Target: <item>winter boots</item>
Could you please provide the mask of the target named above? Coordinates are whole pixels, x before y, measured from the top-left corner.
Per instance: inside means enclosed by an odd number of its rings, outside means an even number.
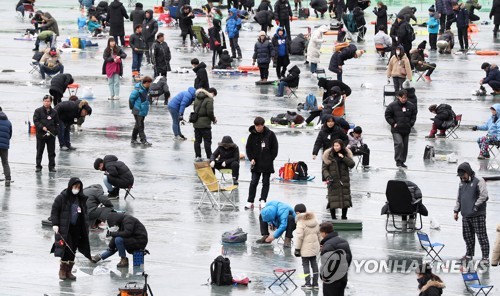
[[[266,240],[268,236],[269,235],[264,235],[263,237],[256,241],[256,243],[261,244],[268,244],[268,242],[266,242]]]
[[[113,190],[114,191],[108,192],[108,199],[118,199],[119,197],[119,191],[120,189],[116,187],[114,187]]]
[[[74,261],[63,261],[61,260],[60,262],[59,279],[64,280],[68,279],[71,280],[76,280],[76,275],[75,277],[72,273],[72,269],[74,265]]]
[[[99,254],[92,256],[91,262],[92,261],[94,263],[96,263],[100,261],[101,259],[102,261],[102,258],[100,254]]]
[[[122,257],[120,261],[117,265],[118,268],[124,268],[129,266],[128,258],[126,257]]]
[[[291,242],[292,242],[291,238],[285,237],[283,246],[286,248],[291,248]]]

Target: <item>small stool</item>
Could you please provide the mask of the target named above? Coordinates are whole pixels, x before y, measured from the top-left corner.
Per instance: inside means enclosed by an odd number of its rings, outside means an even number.
[[[133,266],[139,266],[144,265],[144,257],[146,254],[150,254],[148,250],[146,249],[140,249],[142,250],[137,250],[133,252]]]
[[[68,85],[67,88],[68,92],[70,96],[76,96],[79,88],[79,84],[75,83]]]
[[[298,287],[291,278],[291,277],[296,271],[296,269],[290,269],[278,268],[273,270],[274,276],[275,274],[276,280],[267,288],[271,289],[272,286],[279,282],[278,286],[282,287],[281,288],[285,287],[286,290],[290,289],[284,284],[288,281],[289,281],[295,286],[295,290]]]
[[[130,195],[134,200],[135,198],[130,192],[133,187],[131,186],[127,187],[129,188],[125,188],[123,189],[127,192],[126,193],[124,197],[124,200],[126,200],[127,196],[129,196]]]

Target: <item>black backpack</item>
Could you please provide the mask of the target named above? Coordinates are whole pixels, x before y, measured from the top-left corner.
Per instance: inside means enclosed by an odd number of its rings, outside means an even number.
[[[307,180],[308,178],[308,172],[307,174],[308,169],[307,165],[305,162],[301,161],[298,161],[296,166],[295,169],[294,180]]]
[[[406,29],[408,36],[409,40],[413,41],[417,38],[416,37],[413,27],[408,23],[407,22]]]
[[[215,258],[210,267],[211,280],[211,284],[214,284],[218,286],[231,285],[233,284],[230,263],[230,259],[219,256]]]

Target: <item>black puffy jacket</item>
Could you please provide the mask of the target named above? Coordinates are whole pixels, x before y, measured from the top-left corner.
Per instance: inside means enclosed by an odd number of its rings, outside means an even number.
[[[127,252],[132,254],[134,251],[144,249],[146,248],[148,241],[148,234],[144,225],[136,218],[130,215],[121,213],[111,212],[107,218],[107,222],[110,227],[114,226],[118,226],[120,230],[109,233],[113,238],[109,246],[114,245],[114,239],[117,237],[122,237],[124,242],[125,248]]]
[[[289,18],[293,16],[292,9],[288,0],[277,0],[274,7],[275,20],[289,20]]]
[[[112,36],[125,36],[124,22],[124,18],[129,19],[129,17],[125,8],[122,3],[118,0],[114,0],[110,5],[109,3],[106,21],[110,24],[110,28],[109,35]]]
[[[64,123],[66,125],[70,125],[75,123],[76,121],[80,116],[80,112],[81,110],[79,105],[80,101],[64,101],[55,106],[55,110],[57,111],[58,115],[59,121]]]
[[[260,25],[265,25],[269,26],[272,25],[272,21],[274,20],[274,13],[270,10],[264,10],[257,12],[253,19]]]
[[[291,41],[290,48],[290,54],[293,55],[304,55],[306,48],[306,44],[307,42],[303,34],[301,33],[300,33]]]
[[[322,255],[328,252],[339,250],[343,250],[345,253],[347,262],[350,267],[352,260],[352,255],[349,244],[346,240],[340,237],[339,237],[337,232],[332,232],[325,236],[325,238],[320,242],[321,248],[321,255]],[[347,277],[347,273],[346,276],[344,277]]]
[[[183,33],[187,33],[189,28],[192,27],[193,24],[194,14],[193,15],[189,15],[192,11],[192,10],[191,6],[188,6],[189,10],[188,13],[185,13],[182,9],[182,12],[179,8],[179,26],[182,32]]]
[[[410,133],[411,129],[415,123],[416,119],[417,111],[416,107],[410,102],[407,101],[404,105],[398,99],[389,104],[386,109],[385,114],[385,118],[387,122],[391,127],[391,132],[394,133],[405,134],[405,135]],[[394,124],[397,124],[397,127],[394,127]]]
[[[292,87],[293,88],[298,87],[300,79],[299,73],[300,75],[300,70],[297,65],[295,65],[289,70],[289,74],[284,78],[280,81],[286,82],[288,87]]]
[[[249,129],[250,134],[248,137],[246,147],[246,152],[248,159],[255,160],[255,164],[250,171],[254,172],[269,173],[274,173],[274,165],[273,163],[278,154],[279,145],[275,134],[269,128],[265,127],[262,133],[257,132],[253,124]]]
[[[446,122],[455,121],[455,114],[450,105],[446,104],[441,104],[437,106],[436,110],[436,114],[433,120],[439,130],[439,128],[443,127],[443,123]]]
[[[146,10],[146,13],[149,13],[150,18],[145,18],[143,22],[143,31],[142,33],[146,42],[154,42],[156,35],[158,31],[158,24],[156,20],[154,19],[153,14],[153,10],[149,9],[150,10]]]
[[[170,62],[171,58],[171,54],[170,49],[167,43],[165,42],[160,43],[157,39],[153,44],[152,49],[152,62],[157,72],[167,72],[171,71]]]
[[[72,227],[77,227],[80,236],[79,243],[77,247],[78,251],[83,254],[86,258],[91,259],[89,240],[89,226],[86,220],[87,214],[87,207],[86,203],[87,199],[83,192],[83,185],[80,179],[74,177],[69,180],[67,188],[62,191],[55,199],[52,205],[51,214],[51,221],[53,226],[58,226],[59,230],[55,237],[56,241],[53,245],[50,252],[55,254],[54,256],[63,258],[66,247],[59,245],[59,234],[66,242],[71,239],[69,231],[71,222],[72,210],[72,204],[76,203],[80,209],[76,224]],[[72,186],[78,183],[80,184],[80,191],[76,196],[72,192]]]
[[[112,203],[103,192],[103,187],[99,184],[95,184],[87,187],[83,189],[83,193],[88,198],[86,203],[88,212],[88,219],[89,225],[94,226],[96,223],[97,218],[101,221],[106,221],[109,213],[113,211],[114,207]]]
[[[313,151],[312,155],[317,155],[322,148],[323,152],[332,147],[333,140],[339,139],[343,141],[347,145],[349,142],[347,135],[340,126],[336,124],[331,128],[328,127],[326,121],[325,122],[317,136],[316,140],[314,144]]]
[[[354,44],[349,45],[338,52],[335,52],[332,56],[329,65],[329,70],[333,72],[334,72],[334,69],[338,69],[338,66],[343,66],[346,60],[354,58],[357,48]]]
[[[270,2],[271,1],[266,0],[262,0],[257,9],[257,12],[264,11],[273,11],[273,8]]]
[[[145,19],[145,11],[141,9],[143,8],[138,9],[137,8],[130,12],[130,21],[134,22],[133,23],[133,30],[135,31],[136,26],[140,24],[142,25]]]
[[[216,161],[219,163],[226,162],[226,167],[229,167],[229,164],[235,161],[239,161],[240,155],[238,146],[233,142],[231,136],[224,136],[222,140],[218,145],[217,149],[213,152],[210,158],[210,161]]]
[[[255,43],[254,49],[253,60],[257,61],[258,64],[268,64],[271,62],[271,58],[274,57],[274,52],[272,44],[267,39],[262,42],[260,40]]]
[[[208,77],[206,69],[206,63],[202,62],[196,66],[193,70],[196,74],[196,77],[194,83],[194,88],[197,89],[203,88],[203,89],[207,90],[210,88],[209,83]]]
[[[67,74],[59,74],[55,76],[52,78],[49,92],[57,92],[61,94],[64,94],[66,90],[68,85],[72,84],[74,82],[73,78],[71,74],[65,73]]]
[[[346,84],[341,81],[335,80],[328,80],[325,78],[319,78],[318,81],[318,86],[324,88],[322,89],[326,90],[323,94],[323,100],[327,99],[326,98],[332,94],[331,90],[334,86],[338,86],[341,90],[343,95],[344,94],[348,97],[351,93],[352,92],[350,87]]]
[[[59,128],[59,117],[57,111],[51,107],[49,107],[49,110],[45,109],[43,106],[38,108],[34,111],[33,119],[33,123],[36,128],[36,133],[37,137],[44,137],[46,134],[42,127],[46,127],[48,131],[54,135],[57,135]]]
[[[104,164],[104,169],[108,174],[108,181],[114,186],[120,188],[127,188],[131,187],[134,183],[134,178],[132,173],[126,164],[121,161],[114,155],[106,155],[103,160]]]
[[[310,3],[311,8],[312,8],[317,11],[323,13],[327,11],[328,7],[327,1],[325,0],[312,0]]]

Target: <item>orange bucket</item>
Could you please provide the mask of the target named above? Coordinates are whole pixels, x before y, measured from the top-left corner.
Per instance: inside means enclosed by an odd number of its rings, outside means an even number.
[[[154,8],[154,13],[161,14],[159,13],[164,13],[164,9],[163,6],[156,6],[152,7]]]

